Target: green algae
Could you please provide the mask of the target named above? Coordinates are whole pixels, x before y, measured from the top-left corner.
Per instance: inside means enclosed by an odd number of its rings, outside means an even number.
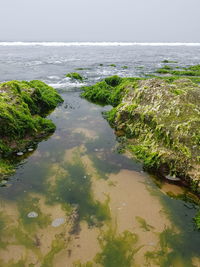
[[[135,217],[140,226],[140,228],[141,228],[145,231],[150,231],[154,229],[154,227],[148,224],[144,218],[137,216]]]
[[[105,158],[101,158],[97,157],[94,153],[91,156],[90,154],[90,158],[95,169],[97,173],[98,177],[98,178],[106,180],[108,179],[110,174],[113,173],[118,173],[120,171],[121,167],[109,161]]]
[[[98,238],[99,243],[101,248],[101,252],[97,253],[93,260],[94,261],[89,261],[85,263],[81,263],[80,261],[74,263],[73,267],[90,267],[94,266],[113,267],[129,267],[134,266],[134,255],[140,250],[142,246],[137,245],[138,240],[138,236],[136,234],[129,231],[125,231],[119,234],[116,231],[116,227],[110,229],[107,231],[102,231]]]
[[[17,204],[20,216],[19,214],[19,221],[23,228],[30,233],[37,232],[35,231],[39,228],[43,228],[47,227],[50,223],[50,216],[42,213],[39,207],[39,198],[26,196],[26,197],[25,201],[24,199],[19,200]],[[28,214],[33,211],[36,212],[38,216],[34,218],[30,218],[29,219]]]
[[[147,266],[152,264],[156,266],[166,267],[169,266],[177,266],[190,267],[194,267],[196,266],[192,264],[192,259],[184,256],[184,254],[188,251],[183,248],[183,246],[179,234],[177,234],[174,230],[170,228],[166,228],[164,231],[159,234],[159,248],[154,249],[153,251],[149,251],[145,253],[146,263],[147,261]]]
[[[200,229],[200,211],[198,211],[194,218],[194,221],[196,226],[199,231]]]
[[[112,67],[116,67],[116,64],[111,64],[108,66]]]
[[[171,66],[165,65],[163,67],[156,70],[157,73],[162,74],[168,74],[176,76],[200,76],[200,65],[196,65],[183,68],[182,67],[179,71],[176,67],[176,70],[174,70]]]
[[[66,77],[68,77],[74,80],[83,81],[84,78],[78,73],[74,72],[72,72],[67,74],[66,73]]]
[[[1,121],[0,134],[0,157],[2,158],[0,161],[1,176],[4,176],[12,172],[14,167],[12,162],[10,160],[10,154],[17,151],[22,150],[34,140],[40,139],[51,134],[55,129],[55,125],[49,120],[44,118],[47,114],[53,110],[57,105],[63,101],[57,92],[53,88],[38,80],[28,82],[26,81],[13,81],[2,83],[0,85],[0,117]]]
[[[159,242],[154,249],[146,253],[147,266],[152,264],[154,266],[185,266],[183,267],[189,266],[193,267],[198,265],[192,263],[193,258],[199,258],[200,254],[199,250],[200,242],[199,236],[199,232],[195,226],[194,228],[194,223],[191,219],[195,214],[198,209],[197,205],[199,201],[198,197],[193,196],[190,192],[186,191],[186,194],[176,195],[170,194],[170,196],[164,194],[158,191],[155,186],[150,186],[152,187],[148,187],[149,192],[154,196],[159,197],[160,200],[164,208],[165,209],[161,211],[168,217],[172,224],[172,227],[166,227],[163,231],[159,233],[154,233],[159,237]]]
[[[93,267],[94,265],[94,263],[90,261],[89,263],[89,261],[85,263],[81,263],[80,261],[73,263],[73,267]]]
[[[156,170],[163,175],[169,174],[178,176],[187,181],[194,192],[198,192],[198,182],[200,179],[200,174],[198,169],[200,148],[199,145],[200,135],[199,130],[200,122],[199,118],[200,110],[199,102],[200,98],[200,92],[198,84],[199,78],[190,77],[190,79],[182,79],[178,76],[155,78],[154,79],[122,78],[121,80],[112,75],[106,84],[106,80],[86,88],[83,88],[82,96],[93,102],[102,102],[102,103],[111,105],[115,107],[103,115],[115,129],[117,136],[126,136],[127,147],[137,158],[142,160],[146,168]],[[191,71],[199,71],[199,65],[187,68]],[[171,71],[171,67],[166,66],[164,70]],[[111,84],[113,78],[116,83]]]
[[[138,240],[138,238],[136,234],[132,233],[129,231],[124,231],[123,233],[119,234],[116,233],[116,229],[109,229],[109,231],[105,232],[102,233],[99,237],[99,243],[102,250],[102,251],[97,254],[94,260],[96,263],[100,264],[105,267],[119,267],[123,266],[125,267],[129,267],[133,266],[134,262],[134,256],[138,251],[141,247],[136,247]]]
[[[67,163],[62,165],[63,170],[59,173],[54,186],[50,186],[49,192],[50,194],[50,202],[54,203],[56,198],[58,203],[62,203],[65,210],[67,206],[67,212],[69,212],[69,206],[75,207],[76,217],[76,225],[78,226],[79,222],[83,221],[83,220],[87,222],[89,226],[101,226],[103,222],[110,221],[110,212],[108,204],[109,204],[109,199],[108,197],[104,203],[95,200],[92,191],[92,176],[87,171],[78,154],[75,151],[72,163]]]
[[[8,225],[10,220],[7,217],[3,212],[0,212],[0,248],[3,249],[1,248],[5,249],[8,244],[7,238],[8,238],[7,234],[8,230]]]
[[[26,265],[26,260],[22,259],[19,260],[19,261],[15,263],[13,260],[11,260],[7,263],[5,263],[5,262],[0,260],[0,265],[4,267],[25,267]],[[28,266],[31,267],[31,265]]]
[[[51,250],[47,253],[49,254],[45,255],[43,260],[41,264],[41,267],[51,267],[53,266],[53,262],[55,255],[61,251],[65,248],[66,248],[66,245],[64,240],[57,238],[54,240],[53,241],[51,245]]]
[[[114,106],[116,106],[121,102],[125,89],[127,89],[127,86],[133,88],[137,85],[137,80],[138,82],[139,78],[126,78],[122,79],[116,75],[105,79],[102,81],[94,85],[85,87],[82,88],[83,92],[80,96],[84,97],[93,102],[102,104],[106,105],[107,104]]]

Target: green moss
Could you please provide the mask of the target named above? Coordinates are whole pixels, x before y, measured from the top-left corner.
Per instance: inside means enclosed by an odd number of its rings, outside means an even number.
[[[122,81],[122,78],[116,75],[114,76],[110,76],[112,77],[105,78],[105,82],[109,85],[113,87],[115,87],[119,85]]]
[[[13,173],[14,169],[13,171],[13,164],[11,163],[7,160],[1,159],[0,162],[0,173],[1,175],[0,180],[9,175]]]
[[[126,66],[122,66],[122,69],[128,69],[128,66],[124,65]]]
[[[152,151],[150,145],[130,145],[129,148],[131,152],[133,152],[134,156],[135,154],[137,158],[142,160],[145,166],[145,167],[150,168],[157,168],[160,166],[161,160],[161,155],[156,151]]]
[[[66,74],[66,77],[68,77],[75,80],[82,81],[83,81],[84,78],[78,73],[74,72]]]
[[[200,180],[200,173],[198,169],[200,149],[200,131],[199,133],[200,122],[199,118],[200,110],[199,102],[200,98],[200,93],[199,86],[191,81],[192,79],[181,78],[176,75],[171,77],[165,77],[150,79],[139,79],[123,78],[119,84],[113,87],[109,85],[104,81],[87,88],[83,95],[87,98],[95,102],[99,99],[99,95],[106,93],[102,101],[106,104],[110,104],[115,107],[103,115],[115,129],[117,135],[124,135],[127,137],[126,144],[129,150],[139,159],[143,161],[145,167],[161,172],[164,166],[165,171],[191,181],[194,179]],[[195,191],[199,190],[198,183],[191,182],[191,188]]]
[[[112,67],[116,67],[116,64],[111,64],[108,66]]]
[[[104,112],[104,116],[108,121],[111,125],[112,127],[115,117],[116,117],[117,109],[118,108],[112,108],[110,111]]]
[[[57,105],[63,101],[57,92],[53,88],[38,80],[28,82],[24,81],[13,81],[2,83],[0,85],[0,118],[1,122],[0,133],[0,154],[3,158],[0,163],[1,175],[6,174],[12,169],[12,162],[8,160],[9,154],[24,148],[31,142],[36,139],[38,139],[48,135],[55,130],[55,126],[51,121],[44,118],[47,114],[53,110]]]
[[[140,78],[121,78],[117,76],[111,76],[113,77],[109,77],[102,81],[94,85],[82,88],[84,92],[80,95],[93,102],[104,104],[104,105],[109,104],[115,106],[117,106],[120,102],[124,94],[125,90],[129,86],[131,90],[137,86],[137,82]]]
[[[198,212],[194,218],[194,221],[198,230],[200,230],[200,211],[198,211]]]
[[[162,74],[169,74],[177,76],[185,76],[189,77],[196,76],[200,76],[200,67],[199,67],[200,65],[197,65],[191,66],[187,68],[183,68],[180,70],[172,70],[174,69],[170,66],[164,65],[166,66],[164,66],[156,71],[157,73]]]

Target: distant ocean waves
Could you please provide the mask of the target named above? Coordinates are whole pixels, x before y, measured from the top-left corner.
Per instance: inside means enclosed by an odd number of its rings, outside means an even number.
[[[56,47],[60,47],[79,46],[200,46],[200,43],[177,43],[179,42],[171,43],[146,43],[128,42],[0,42],[0,46],[37,46]]]

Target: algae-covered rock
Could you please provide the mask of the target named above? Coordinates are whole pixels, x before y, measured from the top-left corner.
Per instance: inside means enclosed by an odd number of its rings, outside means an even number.
[[[23,155],[23,149],[35,140],[47,136],[55,130],[55,126],[52,121],[44,118],[47,114],[55,108],[62,100],[58,93],[51,87],[41,81],[35,80],[30,82],[24,81],[13,81],[2,83],[0,85],[0,176],[10,173],[13,168],[11,163],[9,160],[10,155],[14,152],[18,153],[18,155]]]
[[[200,86],[185,78],[175,78],[170,81],[158,78],[150,79],[125,78],[121,80],[119,84],[112,88],[108,87],[106,93],[107,104],[111,104],[115,107],[111,111],[107,112],[106,116],[111,125],[115,128],[116,132],[120,132],[120,137],[124,134],[127,138],[127,147],[135,156],[143,161],[145,166],[163,173],[164,176],[168,175],[180,177],[182,179],[189,181],[191,186],[194,190],[198,190],[198,186],[200,179]],[[86,88],[82,95],[90,100],[97,99],[102,92],[105,92],[105,80],[93,86]],[[107,101],[117,94],[118,97],[116,102]]]
[[[78,73],[74,72],[66,74],[66,77],[68,77],[74,80],[83,81],[84,78]]]
[[[164,66],[156,70],[157,73],[162,74],[168,74],[178,76],[195,77],[199,77],[200,75],[200,65],[195,65],[187,67],[182,67],[182,68],[177,66],[175,71],[172,67],[173,66],[164,65]],[[169,61],[168,63],[173,63]],[[166,63],[166,62],[167,61],[163,62]]]
[[[99,82],[98,83],[91,86],[83,87],[83,93],[80,95],[93,102],[101,104],[108,104],[114,106],[116,106],[121,102],[123,94],[123,91],[127,89],[130,85],[133,86],[135,81],[139,80],[139,78],[122,78],[116,75],[110,77],[106,77],[103,81]]]

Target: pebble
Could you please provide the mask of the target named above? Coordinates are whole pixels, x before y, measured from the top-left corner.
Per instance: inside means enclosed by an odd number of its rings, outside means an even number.
[[[175,176],[168,175],[167,174],[166,179],[173,181],[180,181],[181,179]]]
[[[33,212],[28,213],[27,217],[30,218],[34,218],[38,217],[38,213],[34,212],[36,211],[31,211]]]
[[[33,148],[28,148],[29,153],[30,152],[34,150]]]
[[[85,179],[88,177],[86,176],[82,177]]]
[[[7,184],[8,181],[6,180],[2,180],[1,183],[1,185],[3,185]]]
[[[17,152],[17,154],[16,152],[17,156],[21,156],[25,153],[21,152]]]
[[[51,225],[54,227],[58,227],[63,224],[65,223],[65,218],[58,218],[54,220]]]

